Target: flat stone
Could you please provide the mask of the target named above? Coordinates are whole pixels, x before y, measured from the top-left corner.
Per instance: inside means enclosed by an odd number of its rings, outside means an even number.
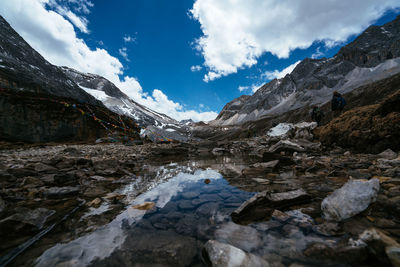
[[[49,188],[43,192],[45,196],[46,196],[49,198],[61,198],[73,195],[78,194],[80,190],[80,187],[78,186],[73,187],[71,186],[66,186],[64,187],[53,187]]]
[[[275,209],[284,210],[292,206],[306,203],[310,201],[310,197],[302,188],[297,190],[279,193],[271,193],[267,191],[260,192],[245,202],[237,209],[231,214],[233,221],[237,223],[243,223],[255,221],[269,218]]]

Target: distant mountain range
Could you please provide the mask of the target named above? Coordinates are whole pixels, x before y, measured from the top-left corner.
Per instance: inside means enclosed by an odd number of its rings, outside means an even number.
[[[238,125],[262,119],[275,117],[290,111],[325,103],[331,99],[333,92],[347,93],[358,87],[390,76],[400,72],[400,16],[393,21],[381,26],[371,26],[367,29],[351,43],[345,46],[332,58],[312,59],[308,58],[301,61],[291,73],[280,79],[275,79],[259,88],[252,96],[242,96],[233,100],[226,105],[215,120],[210,122],[210,125],[219,126]]]

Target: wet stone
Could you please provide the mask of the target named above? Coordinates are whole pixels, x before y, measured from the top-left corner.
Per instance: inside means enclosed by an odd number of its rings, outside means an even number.
[[[190,192],[185,192],[181,194],[181,197],[185,199],[192,199],[197,197],[201,194],[199,192],[195,192],[194,191]]]
[[[196,214],[203,216],[210,216],[216,213],[218,209],[219,205],[216,203],[206,203],[201,206],[196,210]]]
[[[192,204],[192,201],[188,200],[183,200],[181,201],[180,201],[178,205],[180,209],[189,210],[196,208],[194,207],[196,206]]]
[[[74,187],[70,186],[66,186],[64,187],[53,187],[49,188],[43,192],[45,196],[46,196],[49,198],[61,198],[73,195],[78,194],[80,190],[80,187],[78,186]]]
[[[224,199],[229,198],[232,194],[227,191],[223,191],[219,193],[218,196],[219,196]]]

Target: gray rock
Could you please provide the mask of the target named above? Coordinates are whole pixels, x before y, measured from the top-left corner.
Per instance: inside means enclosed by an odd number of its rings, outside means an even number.
[[[230,244],[238,248],[243,249],[246,251],[251,251],[259,247],[262,243],[262,234],[259,234],[257,230],[252,227],[239,225],[232,222],[227,222],[219,227],[215,233],[215,239],[221,242]]]
[[[397,153],[394,152],[390,149],[388,149],[384,151],[377,155],[378,157],[391,160],[397,158]]]
[[[0,197],[0,214],[6,209],[6,205],[3,199]]]
[[[78,194],[80,190],[80,187],[78,186],[74,187],[70,186],[67,186],[63,187],[52,187],[43,192],[45,196],[46,196],[49,198],[61,198],[72,195]]]
[[[261,258],[253,254],[247,253],[240,249],[230,245],[226,244],[214,240],[210,240],[205,244],[204,249],[212,265],[212,266],[225,267],[246,267],[244,266],[259,267],[257,266],[264,267],[269,266],[268,262]]]
[[[279,161],[280,160],[273,160],[273,161],[258,163],[253,164],[253,167],[258,168],[274,168],[278,165]]]
[[[372,179],[367,181],[361,180],[351,180],[342,187],[334,192],[330,195],[324,199],[321,205],[321,209],[323,213],[324,218],[330,221],[341,221],[345,219],[349,218],[363,211],[373,202],[375,202],[379,189],[379,179]]]
[[[201,206],[196,210],[196,214],[203,216],[209,216],[213,215],[217,212],[219,205],[216,203],[206,203]]]
[[[254,221],[267,218],[271,216],[272,212],[276,209],[281,210],[285,210],[291,206],[305,203],[310,201],[310,197],[302,188],[297,190],[280,193],[271,193],[267,191],[260,192],[245,202],[237,209],[231,214],[233,221],[237,223],[242,223]]]
[[[282,151],[297,152],[304,152],[305,150],[305,148],[291,141],[287,140],[282,140],[270,147],[269,152],[272,153],[278,153]]]
[[[53,173],[57,172],[57,169],[55,167],[47,165],[42,163],[39,163],[35,165],[35,171],[40,172],[49,173]]]
[[[16,213],[0,221],[0,225],[2,229],[15,229],[30,228],[36,230],[40,230],[45,224],[48,218],[56,212],[53,210],[49,210],[45,208],[38,208],[33,210],[26,208],[21,207],[16,209]]]

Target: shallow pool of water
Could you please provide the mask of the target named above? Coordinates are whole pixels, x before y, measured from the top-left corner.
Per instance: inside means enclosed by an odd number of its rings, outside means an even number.
[[[133,263],[154,264],[165,264],[173,266],[183,266],[197,264],[202,264],[201,255],[202,246],[207,240],[212,239],[219,226],[230,221],[230,213],[254,194],[243,191],[230,185],[217,171],[210,169],[198,170],[186,165],[184,167],[173,164],[159,168],[153,183],[149,184],[147,191],[132,199],[127,208],[108,224],[93,232],[67,243],[60,243],[44,252],[35,263],[40,266],[74,265],[78,266],[95,265],[129,265]],[[135,185],[129,184],[119,191],[129,196],[129,190],[135,190]],[[147,203],[148,207],[140,207],[142,203]]]

